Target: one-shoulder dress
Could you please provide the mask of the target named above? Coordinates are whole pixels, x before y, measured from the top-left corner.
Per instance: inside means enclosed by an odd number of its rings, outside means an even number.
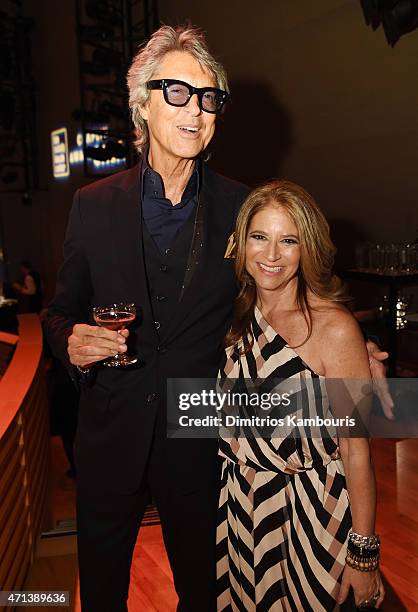
[[[351,527],[351,515],[344,473],[335,433],[321,426],[312,437],[276,430],[270,437],[244,436],[231,437],[227,430],[221,430],[220,453],[223,459],[222,478],[217,535],[217,561],[218,611],[292,611],[317,612],[334,610],[346,554],[348,534]],[[251,352],[241,356],[237,347],[227,350],[225,364],[220,373],[220,388],[243,387],[248,380],[261,382],[265,388],[274,389],[275,380],[288,380],[299,390],[303,400],[301,413],[309,416],[318,415],[326,420],[331,411],[323,377],[313,372],[273,329],[256,307],[252,322],[254,342]]]

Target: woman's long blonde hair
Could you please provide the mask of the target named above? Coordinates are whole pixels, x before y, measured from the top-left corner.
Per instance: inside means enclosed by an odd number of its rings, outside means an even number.
[[[249,227],[254,216],[263,209],[271,206],[283,209],[294,222],[298,230],[300,247],[300,263],[297,275],[297,303],[307,323],[308,333],[304,343],[308,340],[312,333],[312,309],[308,300],[308,292],[322,299],[333,302],[347,302],[340,279],[333,274],[334,255],[336,250],[331,240],[327,221],[310,194],[297,184],[286,180],[273,180],[255,189],[246,199],[238,215],[235,233],[235,268],[237,277],[240,283],[240,292],[235,302],[232,325],[225,339],[226,346],[236,345],[242,338],[244,353],[250,351],[254,340],[251,328],[251,321],[257,297],[257,290],[254,280],[246,271],[246,244]]]

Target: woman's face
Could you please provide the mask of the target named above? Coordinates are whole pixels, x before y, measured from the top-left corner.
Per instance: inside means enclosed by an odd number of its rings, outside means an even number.
[[[300,246],[298,230],[294,222],[284,209],[270,205],[255,214],[250,223],[248,230],[246,242],[246,270],[253,278],[258,289],[273,291],[284,288],[296,277],[300,262]]]

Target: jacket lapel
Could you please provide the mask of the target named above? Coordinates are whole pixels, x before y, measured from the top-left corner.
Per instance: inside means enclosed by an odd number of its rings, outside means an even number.
[[[112,201],[111,217],[114,254],[117,262],[117,272],[120,276],[120,285],[126,295],[126,300],[134,302],[138,309],[138,324],[144,322],[146,327],[152,329],[155,336],[151,305],[145,267],[142,228],[142,204],[141,199],[142,191],[140,166],[137,165],[127,172],[123,180],[115,189],[115,196]]]
[[[233,231],[234,222],[233,213],[233,207],[223,199],[223,195],[217,187],[216,175],[202,163],[202,186],[200,194],[200,204],[202,208],[202,225],[197,227],[203,244],[198,259],[198,264],[194,266],[182,296],[174,312],[173,317],[163,340],[168,342],[180,330],[182,322],[200,298],[208,283],[215,279],[217,272],[222,264],[229,234]]]

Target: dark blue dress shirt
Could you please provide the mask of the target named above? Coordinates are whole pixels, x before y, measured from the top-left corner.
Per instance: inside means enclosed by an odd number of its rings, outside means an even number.
[[[160,251],[163,252],[172,245],[178,232],[196,209],[199,187],[199,160],[196,161],[195,168],[184,191],[180,202],[174,205],[165,195],[164,185],[160,174],[152,169],[149,165],[145,154],[142,166],[142,183],[143,187],[142,200],[142,215],[148,231]]]

